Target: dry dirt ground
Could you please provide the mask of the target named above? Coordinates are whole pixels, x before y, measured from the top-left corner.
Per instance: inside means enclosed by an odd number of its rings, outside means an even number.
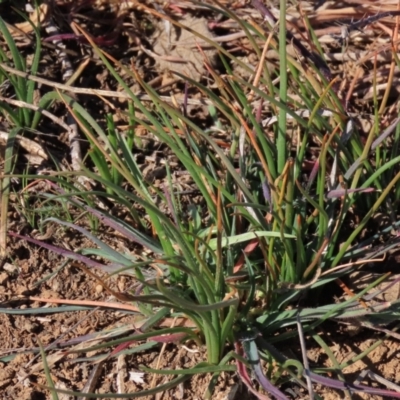
[[[42,400],[51,398],[49,391],[40,385],[47,385],[38,348],[39,341],[44,347],[52,345],[61,349],[75,339],[109,328],[133,325],[137,317],[112,308],[89,307],[74,311],[36,315],[18,315],[16,311],[31,308],[61,306],[51,302],[37,299],[69,299],[84,305],[86,301],[110,301],[110,296],[97,281],[75,265],[46,250],[9,237],[7,256],[0,270],[1,329],[0,350],[0,400]],[[51,8],[43,5],[43,24],[51,22],[63,33],[73,33],[72,21],[88,30],[108,52],[127,65],[132,61],[144,78],[160,93],[182,95],[183,84],[168,72],[173,69],[189,75],[193,79],[204,79],[206,72],[203,66],[204,57],[213,58],[215,54],[208,48],[203,55],[192,47],[193,37],[183,32],[170,31],[170,39],[179,41],[178,49],[168,43],[165,33],[166,25],[160,16],[164,13],[171,15],[210,38],[218,37],[221,44],[251,64],[255,59],[245,38],[241,36],[234,21],[218,20],[217,15],[209,13],[189,1],[165,2],[142,2],[157,12],[150,13],[133,1],[68,1],[56,0]],[[384,47],[397,26],[395,18],[389,16],[361,32],[352,32],[345,47],[341,47],[337,38],[344,30],[334,22],[342,18],[357,20],[376,13],[396,9],[397,2],[354,1],[299,2],[309,18],[327,52],[326,57],[345,90],[353,83],[352,107],[366,114],[360,122],[366,132],[369,126],[368,113],[371,109],[371,56],[377,55],[379,95],[383,95],[390,59],[390,51],[373,52]],[[157,346],[142,352],[119,357],[117,361],[98,358],[100,351],[84,356],[93,358],[92,362],[81,362],[77,353],[64,354],[58,349],[56,359],[49,358],[53,380],[57,388],[72,390],[93,390],[97,393],[133,393],[161,385],[171,378],[140,372],[139,365],[155,368],[187,368],[204,360],[204,350],[188,344],[187,348],[181,345]],[[354,381],[362,371],[369,370],[394,383],[400,382],[400,357],[398,339],[387,339],[376,350],[344,370],[347,380]],[[81,66],[84,60],[90,60],[75,83],[75,86],[120,90],[86,43],[65,39],[68,55],[75,69]],[[353,334],[343,327],[322,325],[319,332],[339,362],[349,360],[360,354],[381,336],[365,329]],[[29,221],[23,219],[17,207],[23,204],[14,196],[9,213],[9,230],[34,236],[53,244],[75,249],[92,245],[79,235],[62,229],[41,233],[34,231]],[[1,12],[21,52],[31,61],[34,36],[30,27],[5,5],[0,4]],[[210,376],[197,376],[150,399],[203,399]],[[62,82],[65,69],[53,40],[43,42],[43,54],[38,74],[48,80]],[[48,134],[43,137],[30,136],[33,142],[46,145],[68,167],[71,163],[68,138],[41,125],[42,131]],[[234,373],[222,373],[213,399],[252,399]],[[32,173],[50,168],[35,150],[20,143],[20,159],[16,167],[21,172],[28,161]],[[141,162],[155,180],[159,178],[154,160],[159,157],[152,137],[143,136]],[[107,105],[90,96],[80,96],[79,101],[102,122],[106,113],[123,107],[122,101]],[[243,18],[260,20],[260,16],[248,1],[221,1]],[[326,354],[308,338],[308,356],[312,366],[332,367]],[[396,112],[399,77],[400,73],[396,70],[384,123],[389,123]],[[316,386],[316,391],[326,400],[346,398],[343,393]],[[288,14],[292,29],[303,30],[298,8],[291,7]],[[113,287],[122,292],[132,284],[128,277],[121,277],[112,282]],[[109,243],[115,246],[132,246],[109,232],[103,232]],[[287,395],[294,399],[309,398],[298,388],[287,386]],[[281,351],[301,359],[298,343],[291,343]],[[200,107],[194,107],[191,112],[202,123],[206,124]],[[353,395],[353,399],[377,399],[381,397]],[[384,387],[375,380],[366,378],[363,382]],[[43,38],[53,35],[42,28]],[[59,398],[65,400],[73,397],[61,394]],[[128,82],[136,91],[135,82]],[[7,121],[0,121],[6,129]],[[3,50],[8,53],[2,39]],[[42,188],[34,187],[31,193]],[[59,110],[60,118],[65,111]],[[2,88],[4,95],[8,88]]]

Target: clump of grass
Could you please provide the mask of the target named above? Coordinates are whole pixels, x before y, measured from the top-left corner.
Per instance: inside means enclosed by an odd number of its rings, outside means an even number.
[[[33,100],[35,83],[18,76],[13,76],[3,73],[0,76],[0,84],[5,86],[9,85],[13,87],[16,98],[12,100],[4,98],[1,99],[0,111],[6,121],[10,122],[11,126],[5,147],[3,177],[0,180],[1,205],[0,216],[0,258],[6,257],[7,239],[7,215],[10,192],[10,184],[11,180],[9,175],[13,172],[15,161],[14,149],[16,138],[23,130],[31,127],[34,112],[27,107],[14,108],[11,106],[20,103],[27,105],[33,104]],[[26,62],[19,51],[13,38],[7,28],[3,20],[0,17],[0,30],[9,49],[15,68],[26,73]],[[36,74],[38,67],[40,58],[41,46],[39,32],[35,28],[36,44],[36,50],[32,62],[31,69],[33,74]],[[0,48],[0,62],[9,61],[9,56]]]
[[[188,116],[185,108],[164,100],[133,70],[128,70],[86,37],[109,71],[130,96],[128,114],[130,129],[126,135],[116,130],[110,118],[105,129],[77,101],[66,94],[52,93],[47,96],[65,103],[73,114],[90,143],[89,153],[97,172],[85,170],[83,174],[98,183],[102,190],[81,191],[61,178],[47,178],[53,192],[42,205],[65,204],[95,218],[142,249],[140,256],[118,252],[78,223],[48,217],[45,221],[76,229],[98,246],[78,254],[29,238],[25,239],[110,274],[130,273],[141,285],[135,293],[124,294],[112,292],[116,297],[133,303],[146,320],[139,333],[78,350],[83,353],[148,339],[158,341],[192,340],[206,346],[208,359],[190,370],[142,370],[154,373],[177,375],[168,385],[129,395],[135,397],[167,389],[197,373],[211,373],[213,378],[205,396],[211,397],[216,376],[222,371],[237,371],[250,390],[262,398],[249,375],[250,369],[263,390],[280,399],[288,398],[278,387],[289,380],[312,391],[312,381],[346,391],[356,390],[396,397],[395,393],[343,382],[342,370],[350,364],[340,364],[315,329],[325,321],[360,317],[371,329],[383,320],[387,323],[395,320],[398,305],[385,303],[369,309],[358,300],[378,284],[378,280],[348,300],[311,308],[298,306],[299,297],[311,292],[314,301],[326,285],[347,274],[355,267],[371,261],[368,246],[392,226],[383,226],[379,232],[361,240],[361,235],[377,212],[388,212],[386,204],[395,202],[399,186],[398,157],[386,150],[379,150],[397,123],[378,135],[372,130],[364,143],[336,92],[334,81],[329,82],[325,73],[319,73],[317,60],[322,62],[322,56],[315,54],[301,63],[289,57],[285,50],[286,37],[283,23],[279,39],[269,36],[262,27],[242,21],[225,8],[223,13],[239,23],[260,59],[259,70],[253,70],[214,42],[225,70],[223,78],[211,65],[207,65],[210,76],[218,85],[218,95],[202,84],[181,76],[191,88],[202,94],[215,125],[228,133],[231,140],[223,147],[212,137],[212,129],[202,129]],[[177,157],[181,169],[189,173],[203,200],[200,205],[184,201],[174,185],[173,172],[167,165],[164,186],[160,189],[146,180],[133,155],[134,131],[137,127],[145,128]],[[310,370],[305,352],[304,333],[311,336],[327,353],[341,381],[325,377]],[[279,53],[279,85],[265,65],[256,41],[267,43]],[[298,339],[303,351],[303,360],[288,359],[271,345],[292,338]],[[134,77],[151,100],[151,109],[133,93],[117,72],[117,68]],[[94,206],[99,198],[123,207],[129,212],[130,224]],[[157,323],[167,316],[182,316],[192,321],[194,328],[156,329]],[[240,65],[258,77],[251,83],[235,75],[235,65]],[[261,360],[278,367],[262,371]],[[387,250],[395,241],[380,248],[373,257]],[[126,348],[117,347],[118,351],[107,352],[110,359]],[[348,222],[358,218],[358,225],[351,229]],[[311,154],[309,146],[312,141],[318,148]],[[108,263],[94,261],[93,255]],[[397,130],[395,138],[397,148],[399,135]],[[293,128],[289,130],[289,120],[293,121]],[[107,283],[97,278],[109,290]]]

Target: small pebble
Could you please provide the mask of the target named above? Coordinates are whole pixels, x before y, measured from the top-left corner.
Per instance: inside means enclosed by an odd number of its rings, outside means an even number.
[[[15,275],[13,274],[18,274],[18,267],[14,265],[9,263],[5,263],[4,267],[2,268],[10,274]]]
[[[4,285],[7,281],[9,279],[9,275],[5,272],[1,272],[3,273],[0,273],[0,285]]]

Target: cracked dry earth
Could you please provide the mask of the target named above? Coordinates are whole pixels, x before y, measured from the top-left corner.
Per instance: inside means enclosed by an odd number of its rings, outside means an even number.
[[[123,312],[115,308],[86,307],[87,301],[114,301],[98,281],[77,266],[46,250],[9,237],[7,255],[0,271],[1,328],[0,351],[0,400],[46,400],[51,398],[38,349],[39,342],[44,346],[55,386],[60,389],[100,393],[132,393],[153,388],[166,383],[170,377],[140,372],[141,364],[150,368],[188,368],[205,360],[204,350],[192,344],[153,345],[141,342],[132,346],[143,346],[143,350],[113,359],[101,359],[101,350],[81,353],[62,352],[65,347],[78,349],[83,337],[92,345],[97,343],[94,333],[106,329],[123,328],[126,337],[138,322],[138,314]],[[64,34],[73,32],[65,16],[84,26],[115,57],[122,62],[134,62],[138,71],[161,95],[183,97],[183,85],[171,69],[196,80],[205,78],[204,58],[212,63],[215,53],[203,43],[203,54],[195,49],[193,37],[169,28],[159,14],[166,12],[237,54],[249,65],[255,65],[257,60],[244,36],[232,20],[219,21],[217,16],[187,1],[170,2],[170,7],[163,11],[164,1],[143,1],[145,5],[157,11],[153,14],[146,12],[135,2],[55,1],[52,11],[45,1],[41,17],[44,24],[52,20]],[[300,6],[309,13],[309,19],[326,51],[326,57],[334,74],[340,77],[343,89],[353,84],[353,108],[364,111],[359,120],[360,128],[368,132],[371,122],[371,57],[375,54],[378,65],[378,95],[383,95],[390,58],[386,51],[376,52],[377,48],[384,49],[395,26],[395,19],[388,17],[362,32],[352,32],[346,51],[342,51],[335,37],[342,29],[333,22],[345,16],[354,19],[398,7],[396,1],[360,1],[310,2],[300,1]],[[72,163],[69,153],[68,138],[59,128],[44,124],[39,127],[44,136],[20,139],[17,172],[29,166],[31,173],[55,169],[41,146],[45,147],[68,169]],[[344,370],[347,379],[352,382],[367,370],[395,383],[400,382],[400,362],[399,339],[384,339],[378,348]],[[364,329],[350,331],[346,326],[322,325],[319,332],[340,364],[353,359],[383,336]],[[106,90],[120,90],[108,72],[86,45],[67,41],[67,53],[76,69],[89,59],[75,85]],[[144,130],[136,133],[142,139],[138,148],[138,160],[142,169],[155,186],[161,186],[165,175],[165,163],[175,166],[176,160]],[[202,399],[211,376],[199,375],[160,394],[144,397],[148,399]],[[43,42],[43,55],[38,74],[49,81],[61,82],[65,71],[52,40]],[[125,107],[123,99],[105,103],[92,96],[82,94],[78,99],[99,121],[104,122],[104,115],[112,110],[116,116],[115,123],[122,128],[128,124],[118,112]],[[33,47],[33,33],[30,27],[3,8],[0,13],[6,21],[20,50],[30,59]],[[234,373],[222,373],[213,398],[219,400],[252,399]],[[85,238],[74,232],[58,228],[35,237],[55,245],[75,249],[95,246]],[[22,234],[39,235],[19,211],[18,196],[13,196],[9,212],[9,229]],[[311,367],[332,367],[329,358],[309,337],[306,344]],[[244,18],[260,19],[259,14],[246,1],[221,1]],[[383,124],[389,124],[396,111],[400,73],[396,70],[389,103]],[[191,97],[190,116],[206,126],[209,122],[199,97]],[[105,230],[102,234],[112,248],[135,251],[135,245]],[[121,276],[110,282],[111,288],[123,293],[135,283],[131,277]],[[48,299],[70,299],[80,304],[69,304],[69,312],[50,313],[45,310],[61,306]],[[317,386],[316,391],[324,400],[345,399],[341,392]],[[298,8],[289,7],[288,20],[301,31],[303,27]],[[284,354],[301,359],[299,344],[291,342],[280,349]],[[291,399],[308,399],[307,393],[289,385],[284,389]],[[360,378],[363,383],[383,387],[387,385],[369,376]],[[192,189],[192,183],[182,174],[179,184],[182,189]],[[4,163],[4,137],[0,135],[0,162]],[[29,308],[41,308],[43,313],[34,315],[22,314]],[[267,56],[272,69],[276,65],[276,55],[272,52]],[[352,399],[377,399],[381,397],[355,394]],[[61,107],[52,111],[61,118],[66,118],[66,112]],[[134,91],[141,88],[129,77],[125,77]],[[79,398],[59,393],[59,400]],[[37,96],[43,95],[45,86],[39,86]],[[237,68],[236,72],[247,79],[246,72]],[[0,120],[3,130],[7,130],[7,121]],[[172,326],[177,322],[166,320],[164,326]],[[15,192],[21,189],[18,182],[13,182]],[[229,138],[219,137],[221,143]]]

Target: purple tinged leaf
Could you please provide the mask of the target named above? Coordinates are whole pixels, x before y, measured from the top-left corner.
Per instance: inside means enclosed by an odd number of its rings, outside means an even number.
[[[53,35],[49,37],[43,39],[43,41],[48,42],[58,41],[63,40],[75,39],[79,39],[82,37],[79,35],[74,34],[68,33],[70,34],[59,34]]]
[[[321,384],[325,386],[341,390],[346,390],[359,391],[365,393],[387,397],[394,399],[400,399],[400,393],[394,392],[389,390],[373,388],[363,385],[356,384],[352,384],[336,380],[318,375],[310,371],[310,376],[313,381]]]
[[[95,340],[96,339],[100,336],[99,332],[96,332],[92,333],[76,337],[73,338],[65,341],[61,341],[57,343],[57,346],[53,346],[59,348],[70,346],[74,346],[81,343]],[[111,338],[107,335],[107,339]]]
[[[247,387],[250,392],[260,400],[271,400],[270,397],[264,395],[260,393],[258,393],[258,391],[254,389],[250,378],[247,372],[246,366],[240,361],[236,359],[237,370],[239,375],[242,380],[242,381]],[[242,354],[241,348],[239,342],[235,342],[235,349],[238,354]]]
[[[139,296],[144,288],[146,286],[142,283],[140,283],[137,287],[134,293],[135,296]]]
[[[270,393],[276,397],[276,399],[281,400],[289,400],[281,391],[269,382],[267,378],[264,376],[260,363],[253,365],[253,371],[257,379],[257,380],[263,388],[264,390]]]
[[[74,229],[80,232],[96,244],[102,249],[105,254],[104,257],[110,261],[112,260],[118,264],[118,262],[121,266],[132,266],[134,260],[129,259],[100,240],[89,232],[84,228],[78,225],[74,224],[64,221],[62,221],[56,218],[50,217],[43,222],[52,221],[58,224],[63,225],[72,229]]]
[[[109,265],[104,265],[78,253],[63,249],[32,238],[14,233],[15,232],[9,232],[8,234],[13,237],[19,238],[35,244],[39,246],[47,249],[63,256],[69,258],[79,261],[86,265],[96,268],[98,268],[105,272],[109,273],[113,273],[116,269],[121,269],[121,265],[117,265],[113,264]]]
[[[149,339],[159,343],[169,343],[178,342],[187,337],[189,335],[186,333],[180,332],[182,333],[169,334],[165,335],[151,336]]]
[[[145,236],[139,233],[135,234],[126,228],[121,224],[117,222],[112,218],[101,212],[89,206],[83,205],[85,209],[94,215],[102,222],[108,226],[114,229],[123,235],[128,239],[134,242],[139,244],[145,248],[149,249],[155,253],[158,254],[162,253],[162,250],[158,247],[149,242],[152,239],[146,238],[140,238],[140,235]]]
[[[379,145],[380,144],[392,133],[399,123],[400,122],[400,118],[397,118],[378,138],[373,142],[371,146],[371,150],[375,150]]]
[[[328,192],[326,197],[329,199],[341,197],[347,195],[345,194],[358,193],[370,193],[375,191],[375,189],[373,188],[359,188],[357,189],[335,189]]]
[[[237,367],[238,373],[243,382],[247,387],[250,392],[259,399],[262,400],[271,400],[271,398],[260,393],[255,389],[253,388],[252,383],[246,369],[245,365],[239,361],[237,361]]]
[[[250,363],[257,380],[264,390],[273,395],[276,399],[281,400],[289,400],[289,399],[264,376],[262,369],[258,352],[257,346],[254,340],[247,340],[242,342],[242,346],[244,350],[246,357]]]
[[[255,389],[253,388],[251,380],[247,372],[245,365],[239,361],[237,361],[238,372],[240,377],[242,380],[246,385],[249,391],[259,399],[262,400],[271,400],[271,398],[260,393]]]
[[[271,193],[269,185],[267,178],[266,177],[262,183],[262,189],[265,200],[269,203],[270,207],[270,213],[272,213],[272,204]]]
[[[276,20],[274,16],[262,2],[258,0],[252,0],[252,4],[255,9],[257,9],[264,19],[266,21],[272,26],[274,26],[276,22]]]
[[[149,249],[156,254],[162,254],[162,249],[156,245],[155,241],[138,232],[134,233],[130,230],[126,228],[120,223],[116,222],[113,218],[108,216],[104,213],[82,203],[79,200],[75,199],[73,201],[78,204],[86,210],[94,215],[101,221],[107,225],[123,235],[128,239],[134,242],[139,244],[145,248]],[[52,182],[50,181],[45,181],[52,187],[61,194],[67,194],[64,190]]]
[[[301,351],[303,360],[304,372],[304,376],[306,380],[309,395],[312,400],[314,397],[314,393],[311,379],[309,375],[310,370],[307,353],[306,343],[304,335],[303,328],[301,323],[299,314],[297,314],[296,317],[296,323],[297,325],[300,342]]]
[[[309,191],[313,183],[314,182],[318,172],[320,163],[319,160],[316,160],[310,174],[307,184],[306,190]]]
[[[308,370],[303,372],[303,376],[307,375],[314,383],[318,383],[323,385],[329,387],[345,391],[346,390],[355,391],[396,399],[400,399],[400,393],[385,389],[380,389],[354,383],[349,383],[322,376]],[[263,375],[261,369],[257,346],[253,340],[248,341],[243,341],[242,344],[245,354],[251,365],[259,383],[263,386],[263,388],[271,393],[279,399],[282,398],[277,396],[275,390],[273,393],[270,389],[270,384]],[[238,372],[243,381],[254,394],[254,392],[251,386],[251,381],[247,373],[245,366],[237,359],[237,364]],[[284,357],[273,348],[269,343],[265,342],[265,347],[275,358],[281,362],[284,360]],[[240,356],[242,353],[239,342],[235,342],[235,350]],[[260,336],[257,340],[261,338]],[[274,389],[279,390],[274,387]]]
[[[128,348],[131,344],[136,343],[133,341],[129,341],[122,343],[118,345],[117,346],[110,354],[109,357],[114,357],[119,353]]]
[[[380,389],[371,387],[364,385],[344,382],[316,374],[308,370],[307,374],[312,381],[334,389],[355,391],[396,399],[400,399],[400,393],[385,389]],[[245,354],[252,366],[254,372],[260,384],[267,391],[272,394],[278,399],[287,399],[287,397],[270,383],[263,375],[256,345],[253,340],[241,343],[245,349]],[[250,391],[260,399],[266,400],[262,396],[253,389],[250,378],[247,373],[246,367],[238,360],[236,361],[239,375]],[[238,354],[242,354],[239,343],[235,341],[235,349]]]

